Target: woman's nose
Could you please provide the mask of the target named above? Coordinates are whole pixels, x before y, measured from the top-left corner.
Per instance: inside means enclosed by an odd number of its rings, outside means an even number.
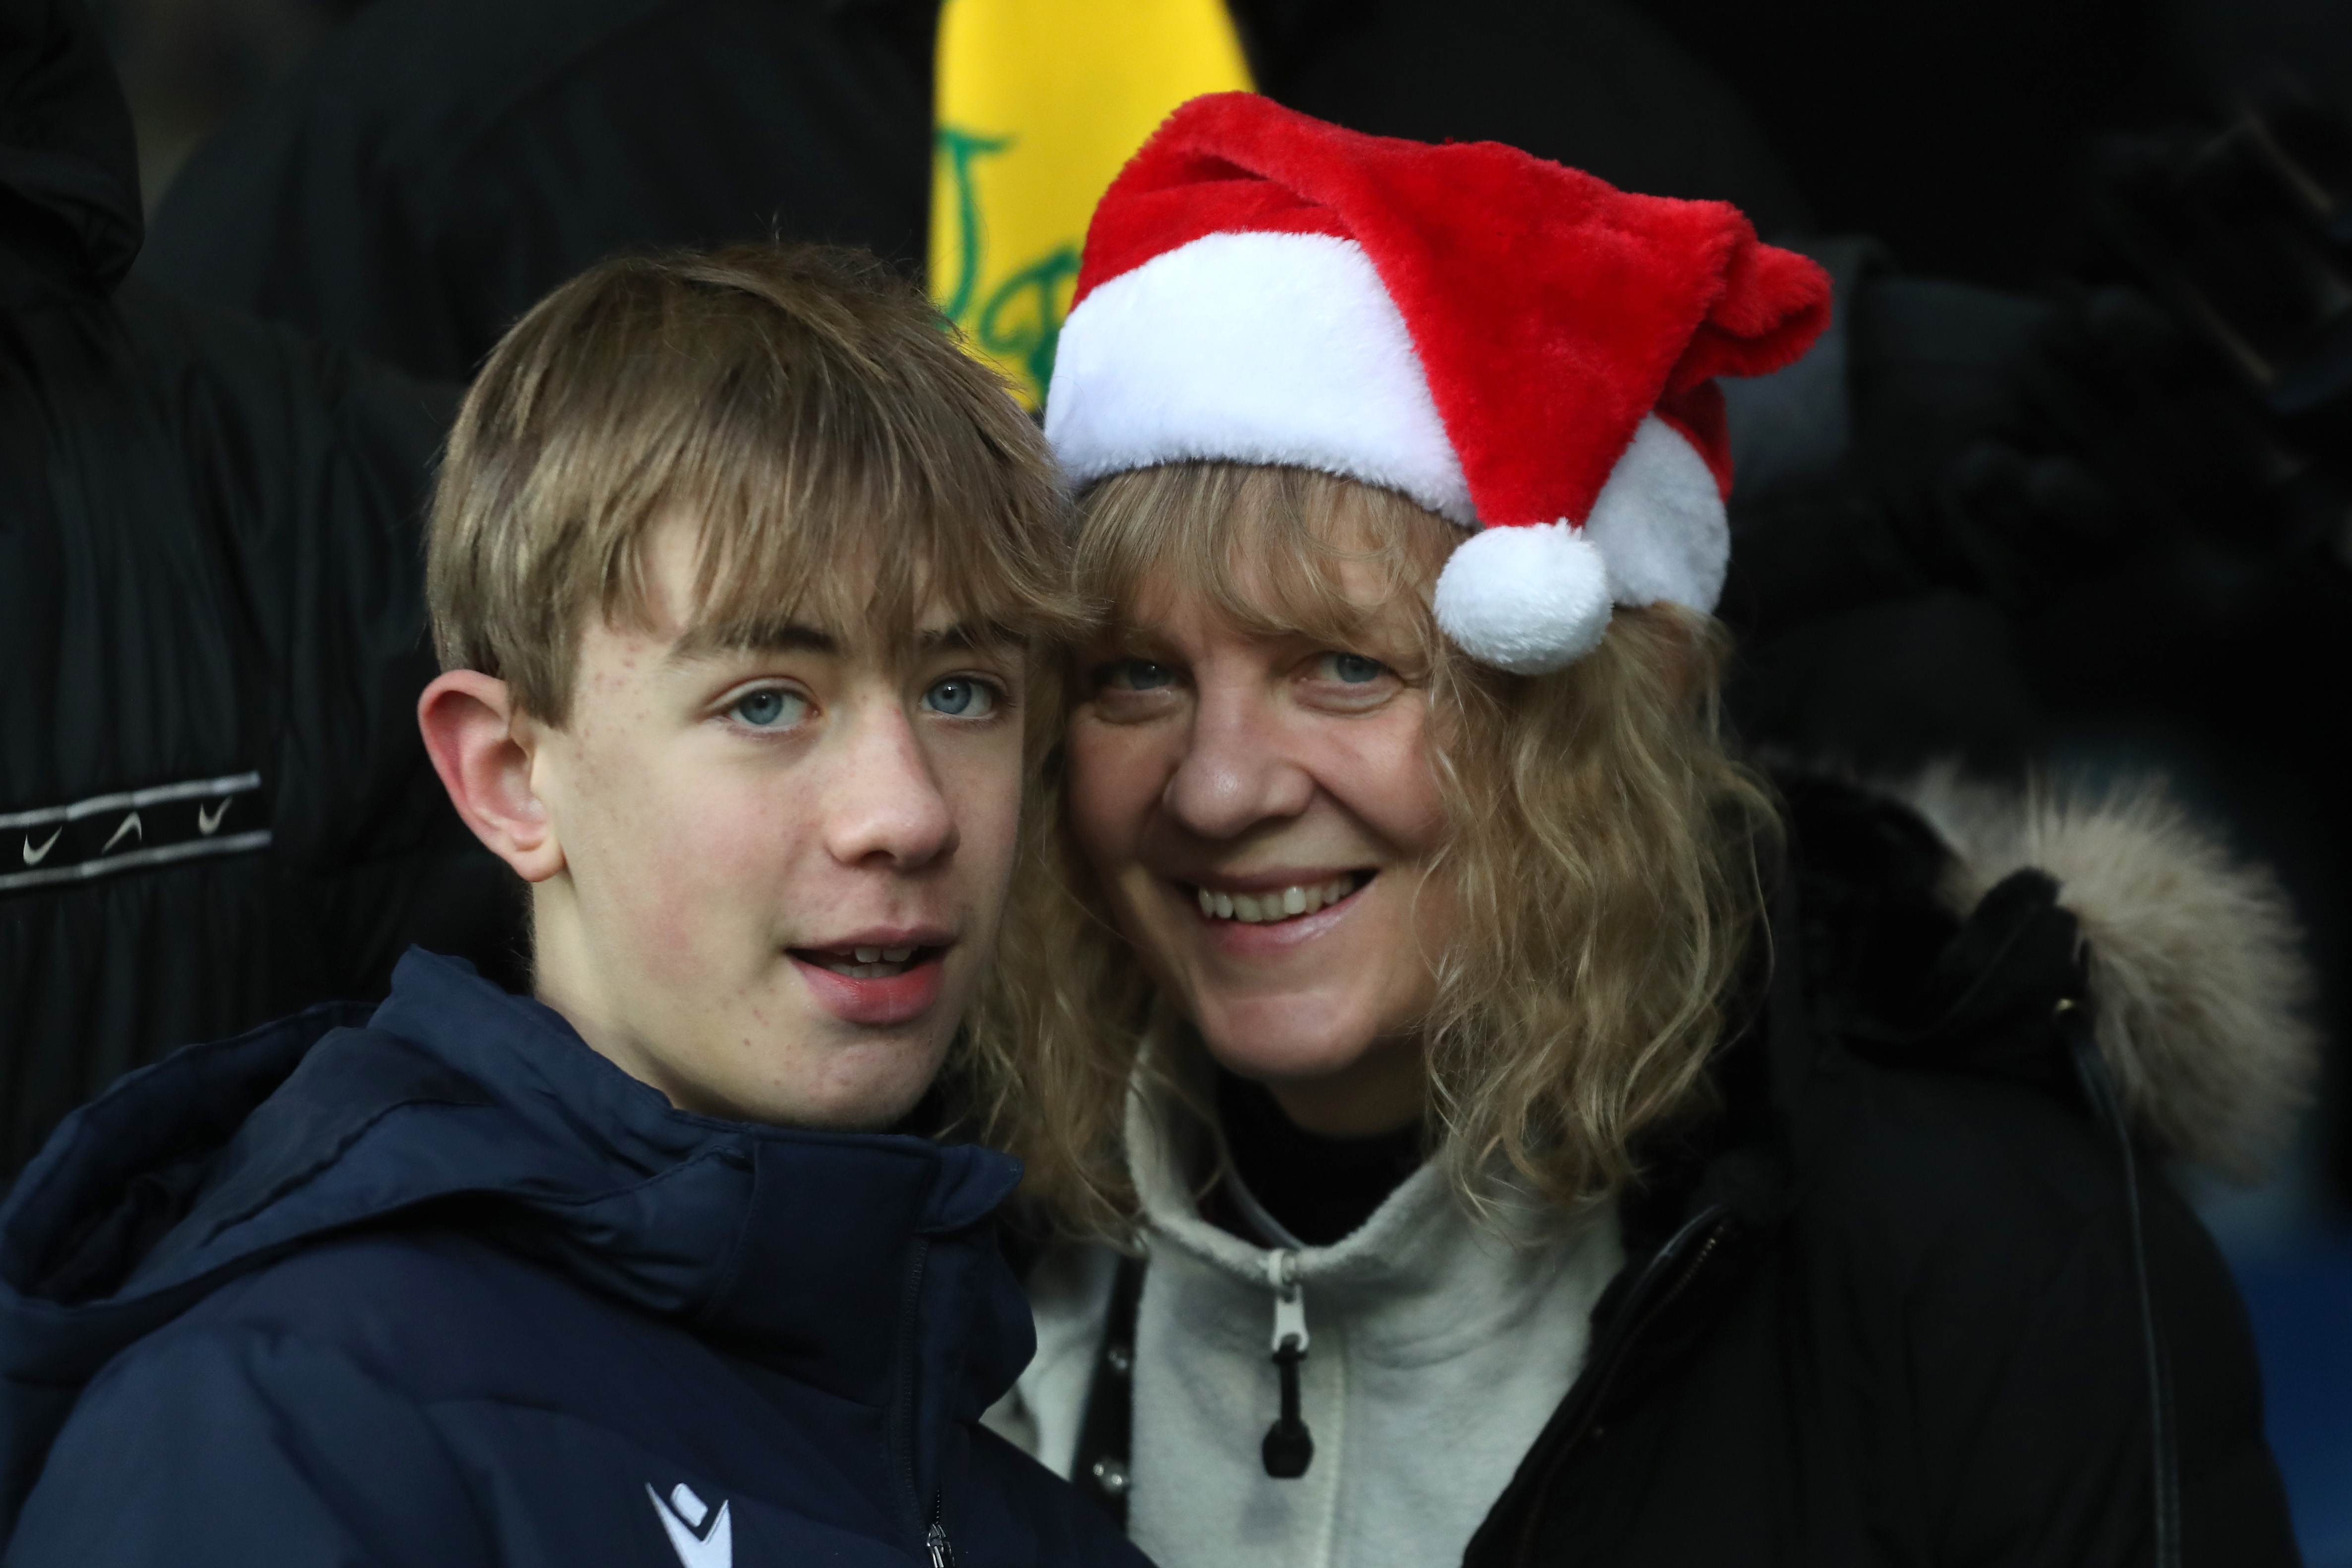
[[[1263,821],[1295,817],[1305,810],[1316,789],[1312,775],[1295,756],[1272,696],[1252,685],[1234,685],[1202,688],[1184,751],[1163,792],[1163,808],[1190,832],[1211,839],[1231,838]]]

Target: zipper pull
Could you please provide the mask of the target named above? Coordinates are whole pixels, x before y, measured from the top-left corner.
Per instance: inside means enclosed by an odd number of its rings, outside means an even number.
[[[1308,1351],[1309,1338],[1303,1305],[1303,1290],[1297,1278],[1297,1252],[1285,1250],[1268,1255],[1266,1261],[1267,1281],[1275,1294],[1272,1357],[1280,1379],[1280,1415],[1267,1431],[1262,1444],[1262,1460],[1269,1478],[1296,1479],[1306,1474],[1315,1451],[1310,1432],[1301,1417],[1299,1367]]]
[[[933,1514],[925,1539],[932,1568],[955,1568],[955,1552],[942,1522],[943,1495],[937,1495],[934,1500]]]

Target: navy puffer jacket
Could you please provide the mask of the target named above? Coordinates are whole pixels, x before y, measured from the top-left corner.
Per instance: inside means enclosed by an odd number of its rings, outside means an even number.
[[[1032,1353],[1030,1315],[998,1248],[992,1215],[1019,1177],[1008,1157],[904,1136],[817,1134],[749,1126],[684,1113],[591,1051],[557,1015],[445,959],[412,952],[374,1015],[325,1008],[135,1073],[65,1124],[0,1211],[0,1466],[11,1565],[331,1563],[750,1568],[756,1564],[1141,1564],[1096,1508],[977,1424]]]

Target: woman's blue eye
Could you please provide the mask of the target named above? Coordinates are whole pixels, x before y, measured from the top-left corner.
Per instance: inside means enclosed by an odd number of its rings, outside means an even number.
[[[1375,660],[1358,654],[1340,653],[1325,655],[1323,663],[1329,677],[1346,684],[1365,684],[1375,680],[1386,672],[1386,667]]]
[[[1129,690],[1144,691],[1162,688],[1173,684],[1176,675],[1171,668],[1148,661],[1129,659],[1100,666],[1096,673],[1097,685]]]
[[[967,678],[954,677],[936,683],[925,694],[924,704],[930,710],[952,716],[964,717],[984,716],[993,711],[997,693],[982,683]]]
[[[797,721],[805,711],[806,701],[790,691],[771,687],[749,693],[732,705],[731,711],[739,721],[751,727],[769,728],[782,727]]]

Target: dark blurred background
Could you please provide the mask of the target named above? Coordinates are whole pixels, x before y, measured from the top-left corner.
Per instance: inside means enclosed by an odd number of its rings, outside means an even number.
[[[1845,401],[1779,448],[1826,442],[1820,471],[1752,474],[1735,517],[1745,570],[1726,606],[1751,651],[1732,695],[1741,727],[1782,748],[1892,771],[1948,755],[1995,776],[2045,769],[2099,781],[2155,769],[2284,881],[2311,932],[2329,1067],[2317,1105],[2267,1185],[2196,1190],[2244,1286],[2271,1376],[2271,1426],[2315,1568],[2352,1568],[2352,839],[2340,753],[2352,698],[2352,6],[2342,0],[1234,0],[1262,87],[1296,106],[1391,134],[1501,136],[1639,188],[1738,199],[1769,235],[1806,245],[1839,273]],[[144,203],[152,214],[198,150],[361,13],[418,0],[90,0],[131,99]],[[791,8],[869,18],[919,58],[931,20],[929,0],[804,0]],[[186,292],[206,235],[196,217],[163,223],[142,272]],[[422,376],[457,380],[475,348],[346,339]],[[919,214],[921,65],[906,89],[901,207]],[[201,210],[233,211],[243,167],[215,146]],[[907,258],[923,255],[919,232],[853,235]],[[309,333],[337,334],[291,308],[278,316]],[[341,80],[367,75],[347,33]]]
[[[2238,101],[2289,78],[2341,99],[2352,90],[2352,16],[2330,0],[2063,0],[2054,3],[1821,0],[1763,8],[1709,0],[1636,0],[1630,5],[1733,88],[1790,172],[1819,231],[1875,235],[1908,270],[2003,287],[2028,287],[2061,262],[2078,228],[2077,183],[2087,139],[2114,131],[2219,120]],[[369,0],[90,0],[116,57],[138,126],[142,184],[151,209],[195,146]],[[1345,12],[1352,5],[1310,3],[1278,8]]]
[[[291,69],[308,52],[364,4],[366,0],[92,0],[90,7],[104,30],[132,111],[138,137],[141,187],[150,211],[194,150],[240,108]]]

